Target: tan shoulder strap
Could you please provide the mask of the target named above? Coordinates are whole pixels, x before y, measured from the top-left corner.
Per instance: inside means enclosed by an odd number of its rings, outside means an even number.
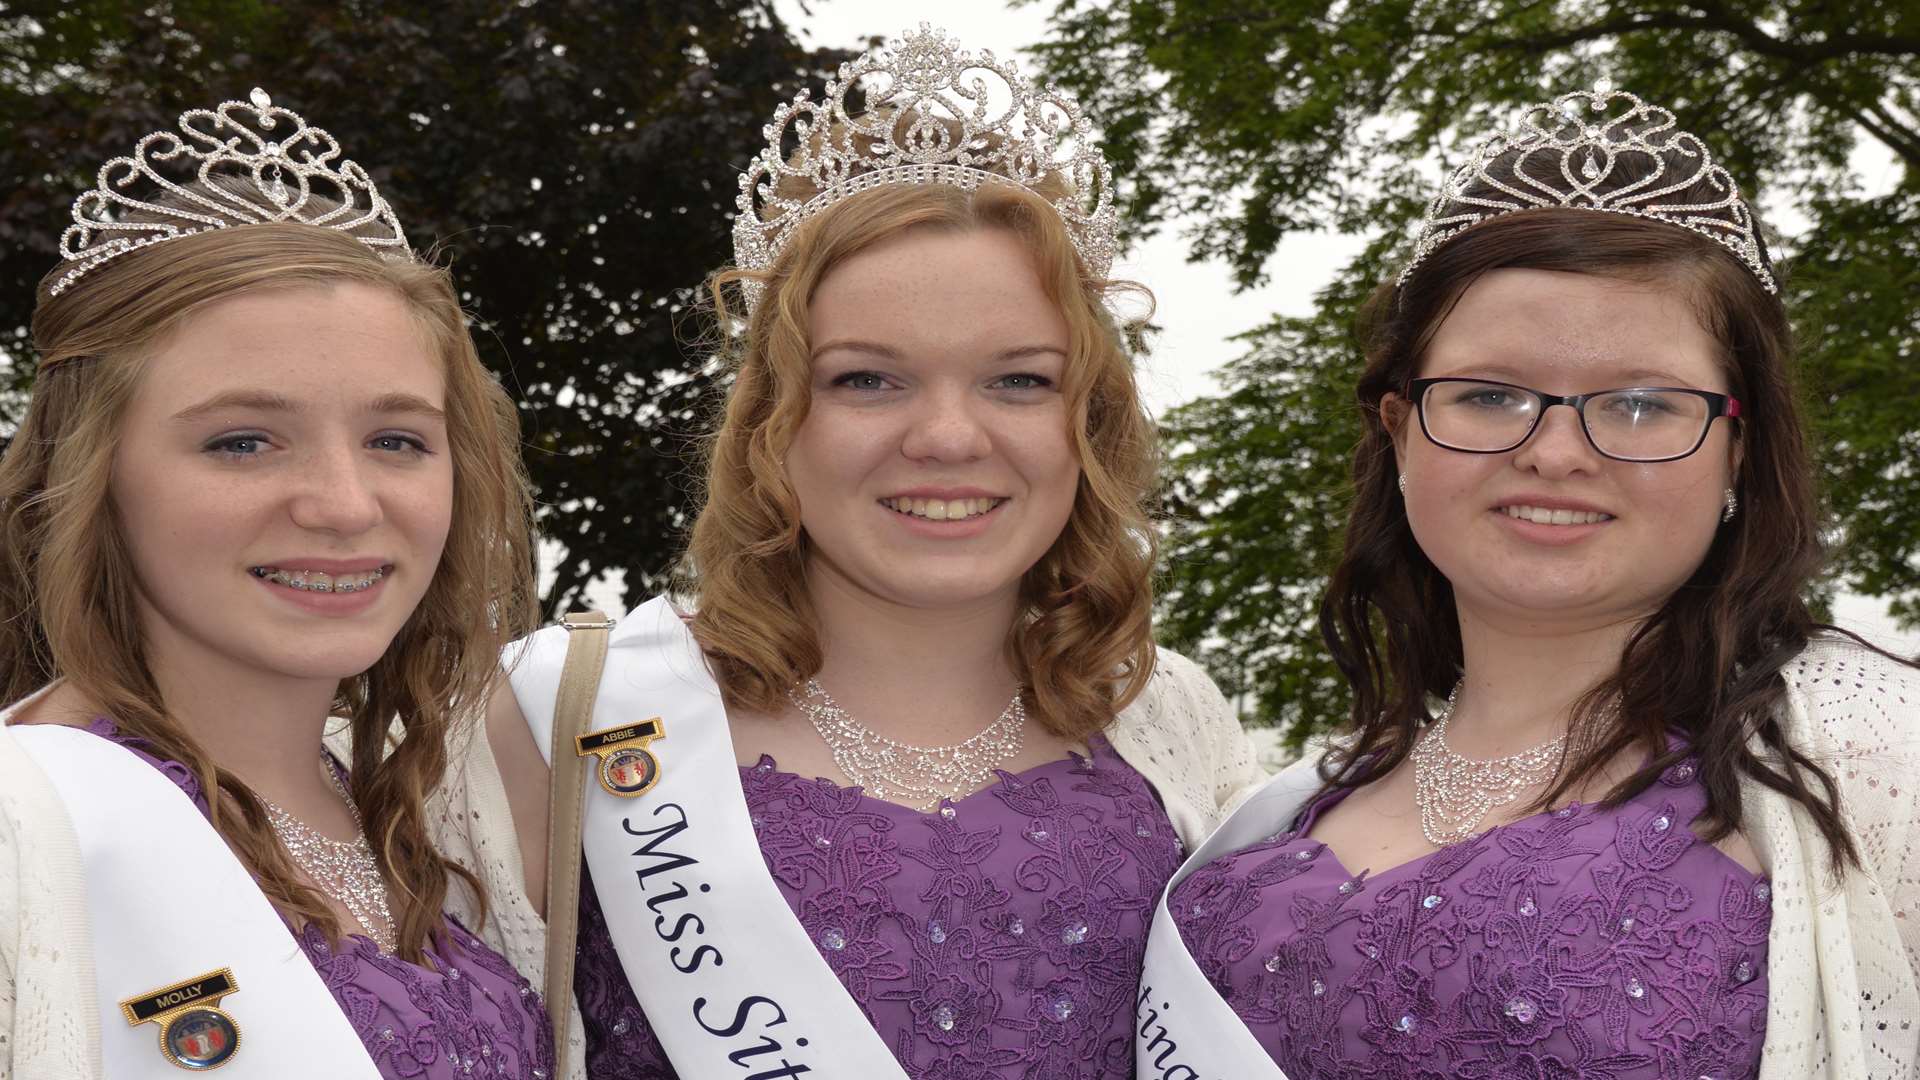
[[[553,1024],[554,1077],[568,1076],[568,1034],[572,1007],[581,866],[581,795],[585,765],[581,756],[574,752],[575,737],[589,730],[614,619],[596,611],[569,613],[560,623],[569,631],[568,648],[557,692],[550,747],[551,777],[547,858],[545,1000]]]

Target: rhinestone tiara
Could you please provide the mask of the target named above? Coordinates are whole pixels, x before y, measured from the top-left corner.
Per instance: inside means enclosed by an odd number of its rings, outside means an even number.
[[[986,52],[965,52],[944,32],[924,23],[879,49],[840,67],[818,103],[804,90],[779,108],[763,132],[769,144],[739,178],[738,212],[734,230],[735,263],[740,270],[769,271],[797,229],[809,218],[854,194],[891,184],[942,184],[969,190],[996,183],[1036,190],[1057,210],[1089,274],[1104,278],[1113,264],[1116,217],[1109,168],[1076,101],[1052,85],[1036,90],[1016,68]],[[790,178],[804,182],[808,193],[791,198],[781,187]],[[750,281],[745,288],[749,310],[756,304],[762,286]],[[1068,191],[1053,195],[1039,188],[1048,180],[1064,181]],[[864,103],[857,116],[846,101],[857,91]],[[799,149],[790,157],[782,151],[791,131]]]
[[[1778,290],[1749,207],[1734,180],[1694,135],[1677,129],[1675,114],[1601,81],[1592,91],[1576,91],[1530,107],[1521,116],[1522,130],[1493,136],[1447,178],[1418,227],[1414,254],[1396,281],[1403,286],[1417,266],[1452,238],[1488,219],[1531,209],[1561,207],[1629,215],[1667,222],[1705,236],[1724,246],[1750,270],[1770,294]],[[1710,194],[1704,201],[1688,191],[1697,185]]]
[[[121,255],[159,243],[207,231],[267,222],[296,222],[347,231],[372,248],[407,250],[404,232],[392,210],[359,164],[342,158],[339,144],[326,130],[310,126],[299,114],[273,104],[265,90],[254,88],[247,102],[226,101],[213,110],[195,109],[180,114],[178,131],[157,131],[142,138],[129,155],[111,159],[100,168],[96,187],[79,196],[71,206],[73,223],[61,234],[60,253],[69,266],[48,289],[56,296],[88,272]],[[197,190],[181,186],[198,179]]]

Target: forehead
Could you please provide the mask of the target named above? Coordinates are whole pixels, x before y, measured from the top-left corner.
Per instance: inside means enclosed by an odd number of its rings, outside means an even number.
[[[444,395],[444,377],[430,338],[404,299],[390,291],[357,282],[256,291],[218,301],[188,316],[152,349],[138,397],[156,403],[192,401],[235,387],[269,389],[284,396],[371,397],[397,392],[414,394],[438,404]]]
[[[1700,322],[1690,290],[1677,281],[1630,281],[1591,275],[1524,269],[1500,269],[1485,274],[1468,287],[1434,333],[1420,363],[1421,376],[1484,375],[1559,392],[1599,389],[1607,385],[1660,382],[1718,390],[1726,389],[1721,346]]]
[[[860,251],[829,271],[817,286],[808,311],[814,348],[842,338],[876,341],[904,353],[991,352],[1012,345],[1067,345],[1066,318],[1046,295],[1033,256],[1022,239],[1004,228],[978,228],[956,231],[913,228]]]

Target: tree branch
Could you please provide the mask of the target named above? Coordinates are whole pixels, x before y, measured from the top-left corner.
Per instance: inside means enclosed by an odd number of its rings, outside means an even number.
[[[1705,15],[1692,15],[1679,12],[1651,12],[1631,13],[1555,32],[1508,38],[1490,38],[1480,43],[1486,48],[1496,50],[1547,51],[1637,31],[1669,29],[1730,33],[1760,55],[1809,65],[1855,55],[1920,56],[1920,39],[1901,36],[1836,34],[1816,42],[1789,41],[1773,37],[1753,23],[1737,20],[1715,6],[1702,5]]]

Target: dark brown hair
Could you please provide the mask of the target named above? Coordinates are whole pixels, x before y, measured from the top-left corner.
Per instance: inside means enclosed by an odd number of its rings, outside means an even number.
[[[425,797],[442,781],[453,727],[471,722],[497,669],[499,647],[534,624],[530,493],[517,451],[518,417],[511,401],[479,361],[447,270],[413,258],[383,256],[344,232],[305,224],[277,223],[213,230],[119,256],[53,297],[46,291],[67,264],[47,275],[32,323],[41,369],[21,428],[0,463],[0,638],[0,701],[13,702],[54,679],[63,679],[122,730],[190,769],[208,800],[211,820],[280,911],[338,941],[340,927],[332,909],[300,875],[272,832],[260,800],[170,716],[148,664],[139,631],[134,570],[108,492],[123,413],[144,374],[153,345],[206,305],[260,290],[328,287],[349,281],[389,291],[405,302],[443,367],[454,486],[451,528],[438,568],[419,605],[372,670],[341,682],[334,714],[349,716],[353,731],[352,795],[392,894],[400,956],[418,962],[428,939],[438,933],[451,880],[465,883],[485,916],[485,889],[472,873],[438,853],[431,844]],[[396,720],[403,733],[389,748],[389,729]]]
[[[1781,671],[1826,625],[1814,621],[1804,597],[1824,558],[1819,507],[1793,380],[1793,340],[1784,307],[1733,254],[1714,241],[1675,225],[1593,210],[1553,208],[1512,212],[1478,224],[1439,247],[1400,287],[1385,283],[1364,304],[1356,329],[1367,363],[1356,388],[1365,430],[1352,461],[1354,495],[1341,559],[1322,604],[1320,625],[1333,657],[1354,689],[1351,723],[1358,737],[1335,747],[1320,763],[1333,786],[1356,787],[1388,773],[1407,757],[1428,717],[1428,699],[1448,693],[1465,663],[1452,588],[1416,542],[1397,493],[1394,449],[1381,402],[1419,375],[1427,343],[1466,289],[1489,270],[1523,268],[1667,283],[1687,290],[1703,327],[1718,341],[1731,393],[1743,403],[1740,464],[1732,481],[1741,505],[1737,517],[1720,528],[1701,565],[1628,639],[1616,670],[1576,703],[1567,761],[1537,806],[1551,805],[1630,748],[1652,755],[1645,766],[1607,792],[1608,806],[1635,796],[1684,755],[1697,754],[1707,797],[1702,833],[1715,841],[1741,824],[1740,781],[1753,780],[1803,805],[1832,848],[1836,866],[1859,859],[1844,825],[1834,778],[1785,737],[1778,720],[1787,690]],[[1602,728],[1602,710],[1615,700],[1620,719]],[[1668,731],[1681,732],[1689,746],[1669,748]]]

